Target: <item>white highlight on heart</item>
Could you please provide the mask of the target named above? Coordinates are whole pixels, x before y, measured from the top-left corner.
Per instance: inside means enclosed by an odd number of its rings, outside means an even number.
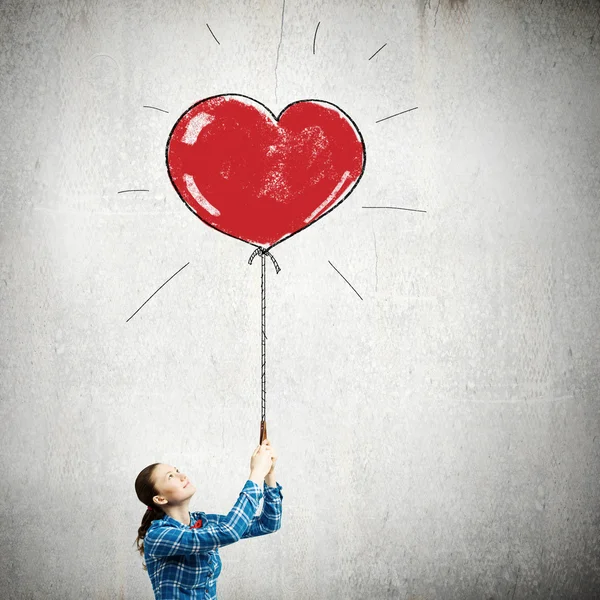
[[[207,113],[200,113],[194,117],[188,122],[186,130],[182,140],[184,144],[192,145],[195,143],[201,130],[214,120],[214,116]]]
[[[306,218],[304,222],[307,223],[312,220],[315,216],[325,208],[337,194],[346,181],[350,175],[350,171],[345,171],[341,179],[332,192],[324,202],[312,212],[310,216]]]
[[[187,187],[187,189],[192,196],[199,204],[203,208],[212,215],[216,217],[220,216],[220,211],[213,206],[203,197],[195,183],[193,176],[184,173],[183,177]]]

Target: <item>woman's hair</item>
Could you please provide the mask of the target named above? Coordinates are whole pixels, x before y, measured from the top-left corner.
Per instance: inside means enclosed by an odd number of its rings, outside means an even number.
[[[138,529],[138,535],[134,543],[137,544],[137,548],[141,556],[144,557],[144,547],[143,540],[149,527],[153,520],[163,517],[165,513],[158,505],[154,504],[153,497],[159,493],[154,487],[153,473],[155,468],[159,463],[154,463],[144,468],[138,475],[135,481],[135,489],[138,499],[146,506],[140,527]],[[143,563],[143,570],[147,571],[145,563]],[[152,507],[152,510],[148,510],[147,507]]]

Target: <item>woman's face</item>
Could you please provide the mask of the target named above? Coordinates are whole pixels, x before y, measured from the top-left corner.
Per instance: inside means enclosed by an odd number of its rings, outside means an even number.
[[[189,500],[196,490],[195,486],[191,483],[185,474],[180,472],[178,468],[170,465],[161,463],[156,466],[153,474],[154,484],[158,494],[154,496],[154,500],[157,504],[164,505],[166,500],[168,505],[174,506],[179,504],[186,500]]]

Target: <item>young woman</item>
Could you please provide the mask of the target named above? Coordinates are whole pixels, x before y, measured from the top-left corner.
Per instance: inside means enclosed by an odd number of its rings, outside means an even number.
[[[135,481],[136,495],[147,506],[136,540],[139,552],[144,558],[156,600],[200,599],[205,600],[217,600],[216,587],[222,564],[218,548],[234,543],[244,538],[260,536],[277,531],[281,527],[282,499],[281,486],[275,479],[274,470],[277,456],[269,441],[265,440],[253,452],[250,463],[250,474],[228,515],[189,512],[189,503],[197,488],[176,467],[161,463],[152,464],[141,471]],[[254,516],[264,494],[264,504],[260,516]],[[261,487],[264,479],[264,492]]]

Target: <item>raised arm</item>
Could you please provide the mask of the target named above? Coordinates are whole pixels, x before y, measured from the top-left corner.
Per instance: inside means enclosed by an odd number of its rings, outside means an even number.
[[[264,493],[263,508],[260,515],[253,518],[248,529],[242,536],[243,539],[247,538],[260,536],[274,532],[280,529],[281,525],[282,509],[282,501],[283,495],[281,491],[282,487],[277,481],[275,486],[271,487],[264,483]]]
[[[283,487],[276,481],[274,486],[268,486],[265,481],[264,486],[264,497],[263,508],[260,515],[251,519],[248,529],[243,533],[242,538],[243,539],[265,535],[279,530],[281,526],[282,506],[282,501],[283,495],[281,491]],[[225,522],[227,516],[219,514],[206,514],[207,519],[220,523]]]
[[[204,527],[197,529],[181,529],[169,526],[150,526],[144,540],[145,554],[149,557],[164,557],[207,552],[219,547],[228,545],[239,541],[248,529],[263,495],[260,484],[248,479],[230,512],[216,523],[207,523]]]

